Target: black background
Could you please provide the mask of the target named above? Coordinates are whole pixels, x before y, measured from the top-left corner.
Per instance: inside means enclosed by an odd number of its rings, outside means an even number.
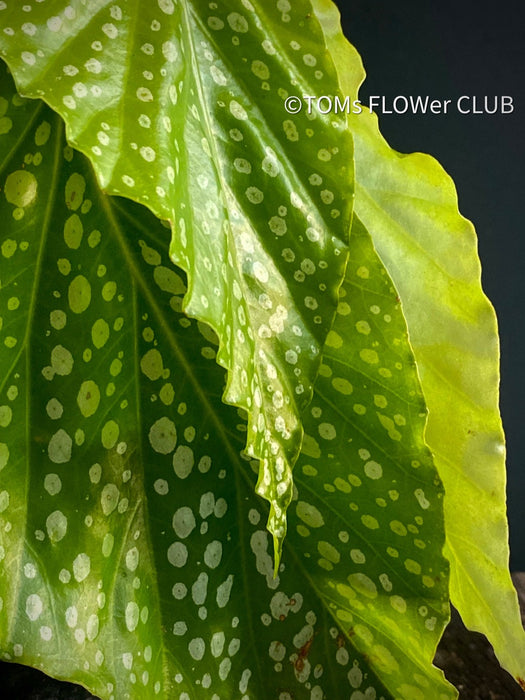
[[[524,398],[525,380],[525,286],[522,275],[525,258],[523,223],[525,144],[525,4],[522,0],[501,0],[497,3],[443,0],[436,2],[429,0],[338,0],[344,33],[361,55],[368,76],[360,93],[363,104],[369,95],[383,95],[391,99],[398,95],[426,95],[454,101],[462,95],[511,95],[514,101],[514,112],[509,115],[460,115],[453,109],[449,115],[380,115],[380,129],[392,147],[401,152],[423,151],[436,157],[456,182],[461,213],[473,221],[478,234],[483,287],[496,309],[501,337],[501,409],[506,432],[508,476],[507,486],[512,570],[525,570],[525,471],[523,467],[525,450]]]

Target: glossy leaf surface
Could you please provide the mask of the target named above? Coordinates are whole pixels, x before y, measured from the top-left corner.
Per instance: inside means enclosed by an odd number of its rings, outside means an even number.
[[[481,289],[481,273],[473,225],[459,214],[454,183],[434,159],[424,154],[401,155],[390,149],[380,134],[375,115],[364,113],[350,116],[349,125],[355,140],[356,183],[355,211],[369,229],[376,248],[399,292],[429,414],[426,438],[445,488],[446,553],[451,565],[451,599],[469,628],[486,634],[500,662],[525,688],[525,638],[516,594],[508,569],[509,556],[506,511],[504,438],[498,404],[499,382],[499,348],[495,312]],[[324,16],[324,30],[330,50],[337,59],[342,89],[355,98],[355,87],[365,78],[360,58],[341,33],[335,12]]]
[[[456,695],[430,663],[447,614],[447,566],[440,553],[443,542],[442,490],[423,440],[425,409],[396,294],[362,226],[355,219],[350,262],[311,407],[302,416],[307,435],[297,466],[297,490],[290,511],[291,525],[278,577],[274,579],[271,545],[264,524],[268,508],[253,492],[257,463],[244,455],[246,423],[238,411],[221,403],[225,375],[215,362],[217,340],[208,328],[181,313],[186,279],[169,261],[164,227],[140,206],[101,194],[86,160],[66,145],[61,121],[40,103],[22,100],[6,86],[1,97],[9,129],[0,137],[2,238],[0,302],[3,320],[0,361],[6,372],[1,396],[0,637],[4,655],[88,686],[102,698],[267,698],[450,698]]]
[[[100,183],[106,192],[124,195],[147,205],[158,216],[172,223],[171,259],[189,273],[189,289],[184,301],[185,312],[211,325],[221,339],[216,360],[229,371],[224,400],[248,411],[247,450],[262,460],[257,491],[271,502],[269,529],[275,536],[276,558],[286,529],[285,513],[292,494],[291,470],[301,445],[300,409],[309,403],[322,345],[332,322],[346,260],[352,196],[352,145],[342,115],[287,115],[282,103],[288,93],[338,90],[336,74],[309,0],[254,6],[246,0],[215,3],[162,0],[115,4],[111,2],[33,4],[30,15],[17,0],[0,3],[0,53],[13,69],[21,94],[42,97],[66,119],[69,142],[90,156]],[[278,410],[272,397],[278,391],[286,398]],[[275,367],[274,377],[265,376],[268,362]],[[300,43],[294,39],[296,26],[301,26]],[[291,255],[295,262],[293,274],[288,274]]]

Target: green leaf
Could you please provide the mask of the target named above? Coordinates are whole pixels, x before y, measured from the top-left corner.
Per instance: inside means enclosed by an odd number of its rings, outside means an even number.
[[[457,697],[453,691],[438,679],[441,674],[429,666],[448,614],[448,565],[441,552],[444,541],[442,514],[442,488],[424,440],[426,409],[396,290],[374,250],[368,232],[354,216],[350,248],[350,258],[335,323],[327,339],[308,421],[305,417],[305,443],[296,469],[303,474],[298,484],[299,499],[308,493],[306,504],[299,501],[296,513],[303,521],[296,529],[302,537],[317,540],[317,552],[306,551],[329,576],[314,575],[320,591],[339,619],[354,626],[346,631],[352,640],[352,631],[360,638],[353,643],[372,660],[372,666],[395,698]],[[349,548],[353,566],[348,576],[344,570],[345,545]],[[313,514],[322,513],[323,528]]]
[[[495,312],[481,289],[475,232],[472,224],[459,214],[454,183],[433,158],[422,154],[402,155],[391,150],[379,133],[376,117],[365,112],[348,117],[355,143],[356,183],[355,211],[369,229],[376,248],[399,293],[429,413],[426,438],[445,488],[446,553],[451,565],[451,599],[468,627],[486,634],[501,663],[525,687],[525,637],[516,594],[508,569],[508,530],[506,517],[504,437],[498,408],[499,350]],[[339,75],[343,92],[356,97],[356,86],[365,78],[360,58],[341,34],[336,15],[330,15],[325,25],[326,40],[338,66],[346,67]]]
[[[287,115],[282,102],[288,93],[338,90],[336,73],[309,0],[253,6],[248,0],[220,3],[158,1],[115,4],[103,2],[70,5],[67,1],[34,5],[30,17],[17,0],[0,3],[0,53],[12,68],[21,94],[44,99],[65,118],[69,142],[90,157],[103,190],[138,200],[173,225],[170,258],[189,273],[189,288],[183,304],[186,313],[208,323],[219,335],[218,363],[229,370],[224,400],[248,411],[247,451],[262,460],[257,491],[271,502],[269,529],[274,534],[277,564],[286,526],[285,514],[292,495],[292,468],[301,446],[300,410],[309,403],[322,347],[333,318],[346,261],[352,197],[352,145],[343,116]],[[278,411],[271,396],[282,392],[285,401]],[[300,43],[294,39],[291,27],[301,26]],[[270,362],[275,368],[274,376],[267,378],[265,368]],[[290,258],[294,259],[294,275],[288,275]]]
[[[6,86],[0,104],[12,127],[0,137],[0,210],[2,215],[0,364],[7,369],[1,390],[0,597],[0,647],[5,657],[40,667],[53,675],[82,683],[103,698],[175,698],[179,700],[234,697],[389,698],[443,700],[457,696],[430,662],[448,613],[447,564],[441,553],[443,539],[442,489],[423,439],[425,408],[396,293],[359,220],[354,219],[350,262],[311,407],[301,415],[308,434],[297,467],[297,479],[283,561],[274,579],[269,539],[263,525],[268,509],[253,491],[258,464],[243,452],[247,425],[240,411],[221,403],[225,373],[214,363],[218,340],[208,328],[181,313],[185,278],[169,264],[165,227],[138,205],[102,194],[85,159],[66,144],[61,122],[43,103],[22,100]]]

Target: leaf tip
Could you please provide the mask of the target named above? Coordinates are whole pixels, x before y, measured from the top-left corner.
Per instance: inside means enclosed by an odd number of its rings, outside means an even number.
[[[274,552],[274,562],[273,579],[275,580],[278,576],[282,553],[283,537],[279,537],[274,534],[273,536]]]

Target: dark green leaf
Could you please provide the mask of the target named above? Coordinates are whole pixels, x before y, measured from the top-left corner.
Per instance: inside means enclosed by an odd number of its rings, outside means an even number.
[[[181,313],[185,279],[169,262],[164,227],[141,207],[101,194],[85,159],[66,145],[60,120],[40,103],[22,100],[7,87],[3,92],[12,129],[0,137],[2,242],[0,303],[3,321],[0,361],[6,372],[0,402],[2,453],[1,491],[0,645],[7,658],[42,667],[52,675],[81,682],[103,698],[170,698],[200,700],[223,698],[397,698],[421,700],[456,697],[430,662],[447,614],[447,566],[440,553],[443,542],[442,491],[423,440],[425,410],[397,296],[362,227],[355,219],[350,263],[311,407],[301,416],[308,434],[297,467],[297,488],[290,514],[291,526],[278,576],[274,579],[271,546],[264,525],[268,510],[253,490],[258,464],[244,454],[246,423],[240,412],[220,402],[225,376],[215,362],[216,339],[211,330]]]
[[[292,495],[291,468],[299,452],[302,437],[299,410],[309,403],[322,346],[333,319],[346,259],[352,197],[352,146],[343,115],[288,115],[282,103],[287,95],[337,90],[337,77],[309,0],[254,5],[248,0],[215,3],[162,0],[114,4],[109,2],[34,4],[30,16],[17,0],[0,3],[0,52],[14,71],[21,94],[42,97],[66,119],[69,141],[90,157],[103,190],[137,199],[173,226],[170,258],[189,273],[189,289],[183,304],[186,313],[210,324],[219,334],[218,362],[229,371],[224,400],[248,411],[247,451],[262,460],[257,491],[271,502],[269,528],[275,538],[277,562],[286,526],[285,514]],[[278,391],[284,396],[283,406],[277,410],[271,396]],[[276,368],[271,378],[265,374],[269,362]],[[300,25],[300,42],[294,31]]]

